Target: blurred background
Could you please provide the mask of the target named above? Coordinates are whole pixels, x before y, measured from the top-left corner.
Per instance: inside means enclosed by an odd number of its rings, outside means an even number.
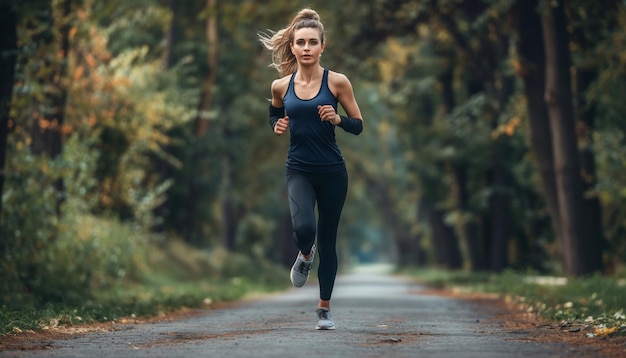
[[[0,304],[9,306],[31,302],[82,302],[110,289],[171,282],[193,282],[236,278],[267,285],[287,281],[287,272],[295,257],[284,175],[288,136],[274,137],[268,122],[269,85],[279,74],[269,67],[270,55],[258,41],[258,33],[282,29],[302,7],[315,8],[326,28],[326,50],[321,65],[349,76],[364,117],[364,131],[359,137],[337,130],[337,139],[347,163],[351,184],[339,231],[338,247],[342,269],[358,264],[385,263],[400,267],[434,267],[442,269],[496,272],[507,270],[566,276],[624,275],[626,240],[626,2],[622,0],[349,0],[345,1],[161,0],[0,0]]]

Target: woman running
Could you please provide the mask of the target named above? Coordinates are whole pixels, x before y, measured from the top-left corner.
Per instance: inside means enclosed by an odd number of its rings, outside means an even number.
[[[299,252],[290,273],[291,283],[298,288],[306,283],[314,260],[316,249],[319,257],[318,274],[320,298],[316,312],[318,320],[316,329],[331,330],[336,328],[330,313],[330,302],[338,267],[336,248],[337,231],[348,188],[348,177],[344,159],[335,139],[335,126],[357,136],[363,129],[363,120],[359,107],[355,99],[351,83],[345,75],[323,68],[320,64],[320,58],[325,49],[324,27],[317,12],[311,9],[303,9],[297,13],[289,26],[269,35],[259,35],[264,46],[272,52],[272,67],[278,70],[281,78],[273,81],[271,87],[272,98],[269,110],[271,128],[276,135],[284,135],[289,128],[290,142],[286,163],[286,180],[294,234],[294,240]],[[346,116],[337,114],[338,103],[344,109]],[[315,205],[318,209],[318,222],[315,216]]]

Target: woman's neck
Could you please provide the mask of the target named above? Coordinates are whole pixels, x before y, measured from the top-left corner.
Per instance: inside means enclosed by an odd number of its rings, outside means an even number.
[[[301,81],[306,82],[311,82],[316,80],[322,77],[323,72],[323,68],[318,65],[314,65],[316,66],[310,66],[303,67],[305,66],[299,66],[298,69],[298,76]]]

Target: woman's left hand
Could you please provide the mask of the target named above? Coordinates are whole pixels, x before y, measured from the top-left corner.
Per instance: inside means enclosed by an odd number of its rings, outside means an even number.
[[[321,105],[317,107],[319,115],[322,121],[327,121],[334,125],[337,125],[341,123],[341,118],[336,112],[332,105]]]

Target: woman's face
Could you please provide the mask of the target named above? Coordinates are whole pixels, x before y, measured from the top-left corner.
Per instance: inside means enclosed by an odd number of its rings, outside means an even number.
[[[320,56],[324,49],[325,45],[321,40],[321,36],[319,30],[315,28],[302,28],[294,31],[294,39],[291,45],[291,49],[299,64],[314,64],[318,62]]]

